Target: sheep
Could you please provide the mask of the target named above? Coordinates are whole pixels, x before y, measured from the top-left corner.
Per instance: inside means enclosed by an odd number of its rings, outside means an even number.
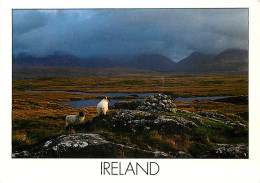
[[[66,124],[66,127],[67,129],[70,124],[80,123],[84,123],[85,117],[85,112],[82,111],[80,112],[76,115],[67,115],[65,120]]]
[[[110,100],[106,97],[107,98],[102,99],[97,105],[97,111],[98,115],[106,115],[106,113],[108,109],[108,104]]]

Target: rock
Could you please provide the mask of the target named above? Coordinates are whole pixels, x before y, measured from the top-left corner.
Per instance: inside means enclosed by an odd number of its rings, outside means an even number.
[[[197,128],[197,124],[190,120],[180,116],[171,116],[163,115],[165,116],[160,115],[158,116],[153,114],[152,112],[136,110],[119,110],[110,116],[98,117],[93,118],[91,123],[95,124],[104,128],[114,131],[126,132],[139,133],[143,132],[149,128],[149,130],[157,130],[161,134],[165,135],[166,134],[181,134],[184,132],[189,132]]]
[[[161,109],[165,108],[165,103],[164,105],[161,101],[159,104],[159,105],[161,108]]]
[[[238,144],[234,145],[228,144],[217,144],[219,147],[215,149],[214,150],[209,156],[213,158],[248,158],[248,146],[246,145]]]
[[[167,99],[168,97],[168,96],[164,94],[160,97],[163,99]]]
[[[176,158],[191,158],[193,157],[189,154],[183,151],[178,151],[175,155]]]
[[[176,108],[172,108],[171,107],[170,112],[176,113]]]
[[[150,104],[154,107],[156,107],[156,103],[154,103]]]
[[[198,127],[197,126],[194,122],[193,122],[182,117],[174,116],[166,116],[163,118],[159,118],[155,120],[155,123],[158,124],[158,130],[159,134],[168,135],[176,134],[189,133]]]
[[[227,119],[226,116],[222,115],[222,114],[211,112],[200,112],[196,113],[199,114],[199,115],[211,118],[215,119],[219,119],[223,120]]]
[[[142,157],[151,158],[160,157],[158,158],[171,157],[163,152],[155,152],[132,147],[121,144],[114,143],[106,140],[101,136],[97,134],[83,133],[79,133],[77,134],[63,135],[56,138],[34,146],[30,149],[25,151],[18,151],[12,154],[12,158],[105,158],[118,158],[122,157],[133,158]]]
[[[158,111],[171,112],[176,113],[176,105],[174,104],[174,100],[171,99],[171,97],[164,94],[156,94],[153,96],[149,96],[141,105],[136,108],[138,110],[153,111]]]
[[[149,101],[151,103],[156,103],[157,101],[157,100],[154,96],[150,96],[149,95],[148,100],[145,101]]]

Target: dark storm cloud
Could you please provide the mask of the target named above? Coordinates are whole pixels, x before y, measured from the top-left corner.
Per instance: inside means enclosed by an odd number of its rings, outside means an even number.
[[[174,60],[178,60],[195,51],[211,54],[215,54],[229,48],[233,48],[248,49],[248,9],[112,9],[107,9],[103,10],[49,10],[45,11],[29,10],[13,10],[13,52],[17,54],[24,52],[35,55],[43,55],[50,54],[57,51],[73,54],[80,57],[127,55],[143,53],[156,53],[166,55]]]
[[[14,19],[13,30],[14,34],[22,34],[28,32],[33,29],[35,29],[43,26],[46,25],[50,17],[47,14],[35,11],[18,10],[14,10],[16,11],[13,11],[13,21]]]

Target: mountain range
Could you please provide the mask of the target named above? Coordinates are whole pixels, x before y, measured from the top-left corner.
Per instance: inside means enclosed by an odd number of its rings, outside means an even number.
[[[26,54],[21,54],[16,57],[13,57],[13,71],[22,70],[30,68],[34,68],[51,67],[53,68],[58,67],[63,68],[70,67],[91,68],[95,69],[106,68],[132,68],[142,70],[147,70],[163,72],[231,72],[239,72],[248,73],[248,50],[228,49],[216,55],[209,55],[197,52],[194,52],[185,58],[177,62],[172,61],[171,59],[163,55],[157,54],[145,54],[129,57],[125,59],[120,60],[105,58],[80,58],[72,55],[59,53],[54,53],[54,54],[42,57],[37,57]]]

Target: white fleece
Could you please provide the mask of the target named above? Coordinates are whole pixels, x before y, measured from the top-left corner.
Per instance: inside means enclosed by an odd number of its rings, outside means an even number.
[[[106,115],[107,109],[108,111],[108,106],[109,100],[107,99],[102,99],[97,105],[97,112],[100,116],[100,114]]]
[[[66,121],[65,119],[66,123],[66,127],[71,124],[76,123],[83,123],[85,119],[85,116],[79,116],[79,114],[75,115],[67,115],[66,117]]]

